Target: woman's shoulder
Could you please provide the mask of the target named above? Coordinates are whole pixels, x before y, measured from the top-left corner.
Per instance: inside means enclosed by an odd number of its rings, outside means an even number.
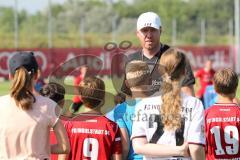
[[[34,104],[33,105],[33,112],[36,113],[42,114],[50,116],[54,115],[59,116],[61,112],[61,110],[59,106],[58,107],[57,103],[50,99],[50,98],[42,96],[37,95],[36,97],[35,95],[36,100]]]
[[[47,103],[56,105],[57,103],[50,99],[50,98],[39,95],[37,95],[36,97],[35,95],[36,101],[36,102],[41,103],[42,102],[43,103]]]
[[[34,105],[39,107],[48,109],[49,108],[55,108],[57,105],[57,103],[50,99],[50,98],[39,95],[37,95],[36,97],[35,95],[35,100],[36,100],[34,104]]]
[[[10,99],[10,95],[8,94],[6,95],[4,95],[0,96],[0,100],[5,100]]]
[[[11,100],[11,98],[9,94],[7,95],[0,96],[0,103],[1,103],[0,107],[3,106],[1,107],[7,106],[5,104],[9,103]]]

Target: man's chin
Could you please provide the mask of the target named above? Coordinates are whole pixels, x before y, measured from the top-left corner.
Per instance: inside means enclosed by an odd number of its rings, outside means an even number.
[[[154,50],[155,47],[152,45],[147,45],[145,48],[149,50]]]
[[[155,48],[157,44],[152,42],[147,42],[149,43],[145,43],[145,47],[150,49]]]

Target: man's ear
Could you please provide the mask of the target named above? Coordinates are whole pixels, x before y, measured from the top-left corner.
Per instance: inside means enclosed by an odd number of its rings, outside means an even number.
[[[136,35],[139,39],[141,33],[139,32],[141,31],[136,31]]]
[[[162,31],[162,27],[161,26],[159,30],[160,34],[161,36]]]

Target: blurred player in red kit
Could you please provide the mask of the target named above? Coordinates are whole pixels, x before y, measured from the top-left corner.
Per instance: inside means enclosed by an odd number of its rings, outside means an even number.
[[[86,112],[78,115],[71,119],[66,125],[67,132],[69,137],[71,149],[68,159],[71,160],[107,160],[109,159],[120,160],[122,155],[122,150],[120,132],[118,125],[114,122],[105,117],[100,111],[101,107],[104,103],[105,91],[105,86],[104,82],[100,79],[95,77],[87,77],[80,83],[79,90],[80,95],[81,93],[81,98],[84,108]]]
[[[230,69],[224,69],[217,72],[214,76],[213,82],[215,90],[218,96],[217,103],[216,103],[205,111],[205,125],[206,147],[205,146],[206,154],[206,160],[223,159],[240,159],[239,141],[240,125],[240,109],[238,105],[234,101],[236,94],[238,83],[238,77],[236,73]]]
[[[196,78],[199,78],[200,82],[200,88],[196,94],[196,97],[202,100],[203,102],[203,96],[205,92],[205,90],[208,85],[212,85],[212,80],[215,72],[212,67],[212,60],[207,60],[207,62],[205,64],[204,68],[201,69],[196,72],[195,75]]]
[[[80,107],[81,107],[82,103],[81,99],[79,95],[77,87],[78,87],[81,81],[83,81],[83,80],[87,75],[88,67],[85,65],[84,65],[80,67],[80,74],[76,77],[75,77],[74,81],[75,91],[74,89],[75,95],[73,98],[73,102],[72,107],[73,112],[77,112]]]

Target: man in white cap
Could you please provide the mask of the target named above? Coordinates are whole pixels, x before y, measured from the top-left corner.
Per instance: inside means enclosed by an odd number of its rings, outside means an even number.
[[[169,47],[169,46],[160,42],[160,38],[162,30],[162,26],[160,18],[156,13],[152,12],[145,12],[147,13],[142,13],[139,17],[137,21],[137,29],[136,34],[140,42],[142,49],[132,54],[126,56],[128,61],[137,60],[145,61],[148,65],[150,69],[151,72],[152,84],[156,89],[156,91],[158,91],[161,84],[161,77],[158,70],[158,64],[159,60],[161,57],[162,53],[166,51]],[[188,93],[186,94],[192,95],[194,94],[193,87],[194,83],[195,85],[195,79],[190,65],[189,63],[186,67],[186,73],[185,78],[182,84],[182,88],[183,92]],[[129,95],[131,95],[131,93],[129,89],[123,83],[122,90],[123,92]]]

